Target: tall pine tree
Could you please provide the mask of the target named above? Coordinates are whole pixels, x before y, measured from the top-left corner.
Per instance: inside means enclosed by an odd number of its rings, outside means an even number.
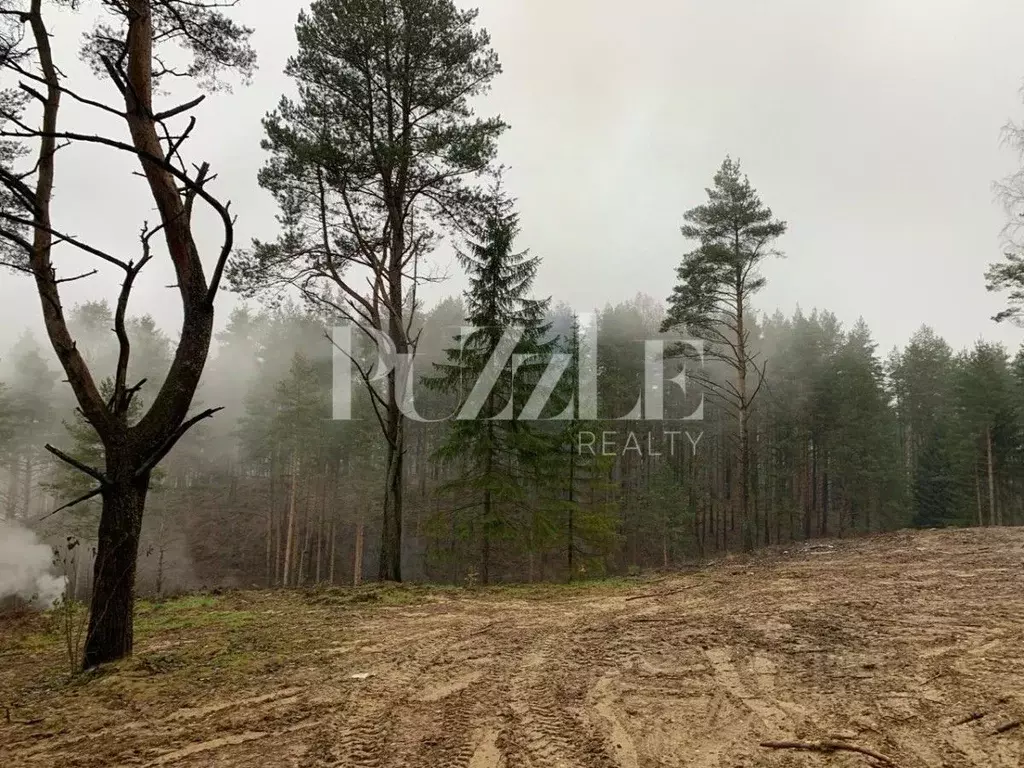
[[[714,387],[736,413],[738,440],[737,463],[739,510],[745,551],[755,546],[755,533],[750,513],[750,473],[748,421],[752,404],[764,379],[764,366],[759,366],[751,346],[749,322],[750,297],[767,282],[759,270],[761,263],[776,253],[773,243],[787,231],[787,224],[774,216],[742,173],[738,162],[727,157],[714,178],[714,186],[706,190],[709,201],[686,212],[682,235],[699,243],[697,249],[687,254],[677,272],[679,283],[669,300],[669,309],[663,330],[681,327],[709,342],[706,354],[723,362],[735,372],[735,382]]]

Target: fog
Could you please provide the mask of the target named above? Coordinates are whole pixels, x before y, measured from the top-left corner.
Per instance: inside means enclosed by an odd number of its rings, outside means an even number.
[[[505,67],[484,107],[500,113],[513,125],[500,146],[510,188],[520,199],[525,243],[545,259],[537,284],[539,295],[555,294],[582,312],[643,293],[663,299],[666,279],[685,249],[678,232],[682,211],[696,203],[724,154],[737,155],[774,210],[793,225],[783,245],[787,258],[768,267],[769,285],[758,304],[766,311],[827,306],[849,325],[863,314],[885,349],[901,343],[923,324],[932,325],[957,348],[984,336],[1016,346],[1019,332],[988,321],[1002,306],[984,290],[984,265],[997,257],[1004,218],[991,184],[1016,168],[1016,158],[999,143],[1001,126],[1024,115],[1019,92],[1024,69],[1017,33],[1024,25],[1024,8],[1011,0],[833,4],[796,0],[767,4],[741,0],[711,4],[642,0],[624,13],[619,5],[569,0],[553,6],[483,0],[477,4]],[[240,3],[237,17],[253,26],[261,65],[253,83],[201,104],[192,154],[213,163],[219,195],[233,200],[240,242],[273,235],[274,203],[254,182],[262,161],[260,119],[291,86],[281,72],[294,47],[292,28],[301,2]],[[58,175],[57,201],[64,227],[128,255],[137,252],[136,229],[152,212],[138,180],[123,175],[132,165],[111,152],[67,150]],[[27,323],[38,331],[39,304],[23,280],[2,274],[0,292],[5,322],[0,325],[0,348],[8,348]],[[173,335],[178,322],[169,269],[159,262],[148,269],[134,300]],[[72,301],[113,295],[115,273],[66,287]],[[101,93],[70,47],[59,50],[60,64],[87,95]],[[432,302],[463,288],[448,247],[434,260],[453,280],[427,291]],[[215,219],[203,218],[201,229],[208,250],[219,242]],[[67,19],[55,31],[76,40],[86,20]],[[233,299],[225,295],[218,321],[224,325]],[[176,86],[168,101],[193,92]],[[66,117],[86,113],[69,102]]]
[[[552,298],[547,319],[565,329],[570,311],[601,314],[602,425],[611,430],[637,399],[643,372],[638,340],[659,337],[681,257],[692,247],[678,232],[685,211],[700,204],[725,155],[737,157],[765,202],[790,226],[777,245],[786,256],[760,265],[767,284],[745,309],[768,382],[751,414],[758,443],[755,514],[761,543],[846,529],[867,531],[981,516],[980,466],[989,474],[989,501],[1022,516],[1009,492],[1019,461],[1009,408],[984,456],[965,381],[984,367],[1009,391],[1021,382],[1020,329],[991,322],[1006,298],[985,292],[985,266],[999,258],[1005,215],[992,187],[1021,163],[999,140],[1003,125],[1021,116],[1023,6],[1010,0],[839,4],[814,2],[638,2],[629,7],[576,0],[544,5],[480,0],[481,15],[505,68],[478,108],[512,123],[497,152],[522,219],[517,244],[542,260],[532,294]],[[144,524],[139,590],[162,594],[196,588],[355,581],[374,572],[385,452],[370,398],[358,385],[357,420],[330,421],[332,348],[323,333],[338,319],[297,303],[295,294],[243,300],[225,290],[217,303],[218,333],[194,407],[225,407],[177,445],[155,478]],[[588,567],[609,573],[734,547],[731,403],[711,403],[701,456],[618,455],[588,468],[587,515],[571,524]],[[26,275],[0,272],[0,364],[6,441],[0,475],[4,517],[34,527],[48,543],[95,539],[98,500],[48,516],[90,485],[42,449],[48,442],[99,463],[103,449],[79,415],[40,324],[40,302]],[[189,160],[209,160],[218,176],[210,190],[233,203],[238,249],[278,236],[275,201],[255,181],[263,162],[261,119],[292,86],[281,72],[295,46],[292,28],[300,2],[250,3],[238,6],[240,19],[253,26],[261,66],[252,83],[211,95],[199,108]],[[410,578],[462,581],[480,533],[447,486],[459,472],[437,458],[446,436],[444,424],[409,426],[403,559]],[[138,227],[157,217],[134,159],[91,147],[62,149],[54,205],[59,227],[126,259],[139,257]],[[132,381],[148,378],[137,407],[144,410],[167,372],[182,316],[167,255],[160,252],[131,295]],[[114,372],[117,343],[109,328],[119,275],[102,267],[96,276],[61,286],[76,338],[99,383]],[[495,547],[502,578],[564,576],[556,515],[516,511]],[[430,254],[429,274],[449,276],[423,286],[419,321],[429,325],[419,373],[442,361],[451,328],[464,320],[460,296],[468,286],[449,239]],[[10,592],[26,596],[49,566],[50,550],[23,528],[5,528],[5,552],[26,549],[4,578]],[[86,97],[109,97],[67,44],[58,49],[61,68]],[[198,247],[210,264],[222,236],[215,216],[197,212]],[[924,456],[954,479],[940,502],[921,490]],[[90,111],[69,101],[62,116],[68,130],[105,131]],[[92,20],[63,13],[53,27],[56,39],[75,41]],[[57,249],[59,275],[83,272],[81,253]],[[187,84],[175,83],[163,97],[170,105],[193,96]],[[869,438],[854,429],[866,409],[873,409]],[[901,474],[862,469],[873,455]],[[711,369],[709,386],[725,386],[728,367]],[[423,408],[450,404],[423,388]],[[922,410],[942,415],[943,424],[919,423]],[[864,384],[849,412],[851,380]]]
[[[43,608],[48,608],[62,595],[65,580],[50,573],[52,554],[50,547],[40,541],[34,532],[17,524],[0,520],[0,600],[10,597],[17,597]]]

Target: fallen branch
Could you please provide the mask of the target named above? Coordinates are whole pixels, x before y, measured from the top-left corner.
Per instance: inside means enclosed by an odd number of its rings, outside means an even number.
[[[995,729],[990,735],[993,736],[999,735],[1015,729],[1021,726],[1023,722],[1016,720],[1004,724]]]
[[[899,768],[892,758],[865,747],[836,741],[813,742],[767,741],[759,743],[761,747],[775,749],[785,749],[811,751],[828,754],[840,751],[851,752],[861,754],[873,759],[879,763],[894,768]]]
[[[684,617],[678,616],[672,617],[636,617],[629,620],[632,623],[680,623],[684,621]]]
[[[479,629],[466,635],[466,638],[474,637],[488,632],[499,623],[495,621],[490,623]]]
[[[982,719],[986,713],[982,712],[972,712],[972,713],[952,724],[955,726],[961,726]]]

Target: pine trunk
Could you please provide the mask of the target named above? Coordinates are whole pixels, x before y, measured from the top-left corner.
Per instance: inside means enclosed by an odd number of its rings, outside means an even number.
[[[94,571],[89,623],[83,657],[83,668],[87,669],[128,656],[133,652],[133,617],[135,577],[142,521],[149,481],[149,474],[128,482],[111,484],[102,495],[102,506]]]
[[[293,452],[292,465],[292,472],[288,514],[286,526],[286,532],[284,554],[284,562],[282,576],[282,585],[286,587],[290,585],[292,556],[295,534],[296,500],[299,464],[296,454]]]
[[[737,471],[739,478],[739,496],[740,518],[743,552],[752,552],[755,547],[754,539],[755,533],[754,526],[750,518],[749,499],[749,453],[747,379],[747,357],[744,321],[744,298],[742,284],[742,277],[738,276],[736,289],[737,355],[737,386],[738,408],[739,446],[737,465]]]
[[[269,500],[267,510],[267,521],[265,551],[265,555],[266,579],[268,587],[272,586],[275,577],[273,560],[274,558],[274,518],[275,484],[274,480],[276,459],[272,455],[270,467],[270,475]]]
[[[987,426],[986,431],[987,455],[988,484],[990,507],[990,524],[995,525],[1001,525],[1001,521],[998,516],[999,511],[996,504],[995,493],[995,486],[992,445],[991,429]]]
[[[8,490],[6,501],[6,518],[12,520],[16,518],[17,508],[17,492],[20,474],[20,460],[17,456],[10,462]]]
[[[32,517],[33,477],[34,462],[30,454],[25,461],[25,477],[23,495],[24,516],[27,520]]]
[[[401,533],[403,497],[402,490],[404,440],[401,414],[393,392],[394,384],[394,373],[388,383],[392,393],[387,416],[387,464],[378,577],[380,581],[401,582]]]
[[[977,505],[976,524],[981,528],[984,524],[983,520],[982,501],[980,479],[977,469],[975,473],[976,487],[976,497]]]
[[[569,453],[568,513],[567,538],[567,555],[568,581],[572,581],[574,577],[574,538],[575,534],[574,530],[575,476],[576,455],[571,447]]]
[[[357,521],[356,528],[354,559],[353,570],[353,584],[356,588],[362,583],[363,560],[364,538],[364,525],[362,519]]]

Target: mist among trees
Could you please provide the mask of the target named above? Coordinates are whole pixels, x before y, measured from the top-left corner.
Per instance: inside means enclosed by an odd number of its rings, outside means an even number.
[[[731,552],[916,527],[1019,525],[1024,520],[1024,352],[981,341],[955,350],[925,324],[897,349],[880,350],[864,320],[845,325],[823,305],[785,315],[757,302],[800,212],[772,210],[772,190],[746,177],[739,158],[725,158],[703,197],[679,212],[679,267],[661,296],[610,296],[602,307],[574,307],[534,291],[537,269],[560,254],[533,252],[502,174],[498,140],[509,127],[501,116],[476,114],[476,102],[502,74],[498,55],[475,15],[446,0],[318,0],[299,15],[295,53],[286,65],[295,93],[268,104],[258,183],[278,203],[278,235],[270,241],[234,242],[235,211],[215,196],[212,167],[187,155],[196,101],[157,106],[161,81],[181,77],[216,100],[220,77],[253,69],[250,33],[217,4],[155,0],[103,3],[115,22],[97,28],[88,52],[104,101],[109,132],[85,135],[61,127],[59,104],[84,98],[64,80],[48,52],[47,3],[3,1],[4,63],[10,83],[0,113],[0,260],[40,298],[47,338],[28,332],[0,355],[0,504],[5,522],[27,528],[63,553],[70,598],[93,603],[86,665],[131,653],[131,605],[137,593],[161,596],[203,587],[290,588],[380,580],[461,584],[576,580],[680,566]],[[130,259],[78,241],[50,217],[54,168],[62,161],[60,142],[98,144],[136,160],[156,210]],[[183,326],[161,329],[150,315],[128,311],[133,281],[153,258],[173,261]],[[68,273],[49,254],[71,250],[122,272],[121,293],[65,307],[62,284],[90,278],[89,268]],[[1005,257],[987,275],[993,290],[1011,291],[1004,319],[1019,318],[1024,272],[1011,228]],[[443,243],[455,248],[469,288],[428,305],[423,286],[444,282],[429,259]],[[204,204],[223,225],[223,243],[203,254],[192,232],[193,208]],[[651,342],[661,342],[665,389],[650,390]],[[175,68],[153,51],[176,43],[193,63]],[[246,300],[229,315],[214,312],[225,286]],[[352,419],[333,418],[338,387],[351,394]],[[1002,189],[1012,215],[1019,204],[1019,177]],[[489,384],[471,414],[462,412],[483,381]],[[581,409],[583,391],[595,393],[596,413]],[[336,328],[346,328],[354,344],[342,349]]]

